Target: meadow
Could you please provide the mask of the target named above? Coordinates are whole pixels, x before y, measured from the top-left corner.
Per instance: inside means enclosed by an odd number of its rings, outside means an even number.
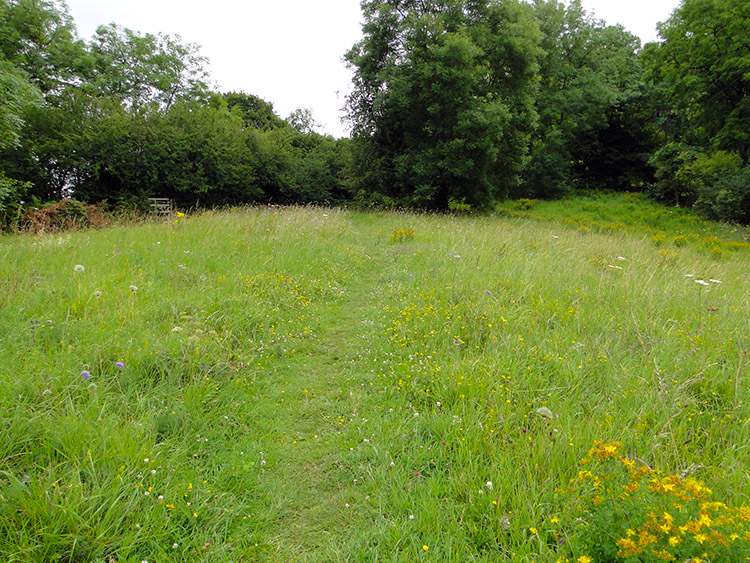
[[[0,560],[6,562],[493,561],[558,562],[750,561],[750,359],[750,247],[741,228],[703,222],[629,195],[563,203],[511,202],[489,217],[353,211],[312,207],[248,208],[103,229],[0,237]]]

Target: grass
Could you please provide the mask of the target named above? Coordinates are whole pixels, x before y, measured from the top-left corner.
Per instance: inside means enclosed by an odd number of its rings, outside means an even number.
[[[0,239],[0,552],[3,561],[549,561],[587,558],[572,494],[566,491],[595,441],[620,442],[623,455],[664,474],[689,471],[713,490],[713,497],[733,506],[750,505],[748,478],[748,253],[738,231],[690,219],[660,228],[665,237],[636,219],[654,210],[641,201],[616,199],[633,207],[616,228],[606,228],[601,203],[566,205],[532,204],[529,209],[508,208],[501,217],[462,217],[350,212],[318,208],[259,208],[196,215],[165,224]]]

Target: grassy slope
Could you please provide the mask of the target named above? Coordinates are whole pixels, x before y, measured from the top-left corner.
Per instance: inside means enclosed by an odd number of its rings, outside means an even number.
[[[748,505],[747,317],[750,312],[747,249],[727,243],[732,232],[706,233],[707,225],[663,225],[664,240],[629,218],[651,213],[636,200],[620,226],[606,227],[611,218],[563,205],[570,221],[553,222],[545,203],[522,213],[542,217],[463,218],[398,214],[368,214],[319,209],[261,209],[202,215],[172,224],[0,240],[0,552],[6,561],[140,561],[437,560],[443,561],[552,560],[566,521],[558,488],[578,472],[578,461],[596,439],[623,441],[628,455],[670,472],[698,464],[719,499]],[[391,230],[413,228],[416,237],[391,245]],[[555,413],[551,421],[535,414],[541,406]]]

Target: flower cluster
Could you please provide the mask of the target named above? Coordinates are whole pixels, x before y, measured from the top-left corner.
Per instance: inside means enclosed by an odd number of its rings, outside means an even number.
[[[410,228],[403,228],[405,229],[393,230],[392,231],[389,238],[390,242],[394,244],[403,243],[414,239],[415,235],[415,231]]]
[[[631,561],[648,562],[671,561],[743,561],[750,558],[750,507],[742,506],[734,508],[722,502],[709,500],[712,492],[704,483],[688,475],[664,474],[621,455],[622,443],[595,442],[594,446],[580,463],[585,467],[571,482],[566,493],[576,499],[572,514],[577,518],[569,545],[573,553],[585,553],[598,561]]]

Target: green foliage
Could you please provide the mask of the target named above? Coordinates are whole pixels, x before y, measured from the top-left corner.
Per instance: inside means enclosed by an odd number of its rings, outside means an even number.
[[[87,66],[85,45],[77,37],[74,22],[68,13],[66,4],[60,0],[0,0],[0,57],[11,63],[29,77],[32,84],[47,96],[53,96],[68,86],[77,83]]]
[[[722,151],[716,151],[709,154],[704,153],[693,147],[670,142],[656,152],[651,161],[655,168],[656,182],[652,189],[653,194],[660,199],[692,207],[707,218],[745,223],[750,219],[750,177],[748,173],[750,165],[743,165],[739,155]]]
[[[675,113],[681,117],[686,125],[677,132],[677,139],[703,147],[707,150],[722,150],[737,153],[745,163],[750,155],[750,102],[747,94],[750,89],[750,60],[746,55],[750,46],[747,31],[750,21],[750,5],[743,0],[683,0],[669,19],[660,25],[660,33],[665,41],[650,45],[645,52],[649,81],[659,87]]]
[[[644,562],[712,560],[721,561],[742,561],[750,557],[750,506],[731,507],[723,502],[710,499],[712,492],[703,482],[690,475],[690,469],[681,475],[665,474],[621,455],[622,443],[597,443],[581,461],[582,469],[564,490],[568,499],[575,499],[568,510],[576,522],[563,550],[575,558],[578,553],[592,561],[622,562],[635,560]],[[563,563],[573,561],[562,555],[557,561]]]
[[[578,0],[566,5],[556,0],[537,0],[534,4],[535,19],[542,33],[538,91],[535,97],[535,108],[538,115],[538,124],[531,143],[530,158],[524,171],[522,186],[511,193],[516,196],[541,197],[561,197],[575,188],[589,186],[625,189],[631,187],[617,185],[632,180],[623,178],[629,174],[638,176],[644,147],[636,132],[640,124],[633,118],[635,112],[630,108],[637,102],[636,92],[641,72],[636,53],[641,44],[636,37],[618,26],[607,26],[587,15]]]
[[[355,88],[347,102],[358,148],[353,152],[359,183],[355,190],[375,191],[403,205],[421,208],[447,209],[451,199],[463,200],[474,208],[487,207],[512,184],[516,183],[524,149],[521,141],[530,129],[531,111],[529,98],[535,65],[536,33],[525,6],[515,2],[496,3],[453,0],[428,5],[417,2],[387,2],[378,0],[363,3],[365,36],[346,56],[355,73]]]
[[[30,184],[18,181],[7,177],[4,172],[0,172],[0,231],[7,230],[18,226],[27,196]]]
[[[256,96],[242,92],[230,92],[222,95],[229,109],[239,114],[242,119],[245,126],[266,131],[286,127],[287,125],[283,120],[274,113],[272,104]]]
[[[0,107],[0,149],[13,146],[17,146],[20,142],[20,133],[24,124],[23,115],[27,107],[31,105],[39,105],[41,101],[41,96],[39,92],[28,80],[22,71],[10,63],[0,59],[0,99],[2,103]]]
[[[116,100],[132,110],[138,110],[150,104],[163,109],[168,109],[178,101],[203,101],[207,95],[206,79],[208,74],[204,67],[206,59],[198,54],[199,48],[196,44],[182,44],[179,36],[141,34],[113,23],[107,26],[99,26],[89,46],[89,54],[92,64],[82,88],[91,94]]]

